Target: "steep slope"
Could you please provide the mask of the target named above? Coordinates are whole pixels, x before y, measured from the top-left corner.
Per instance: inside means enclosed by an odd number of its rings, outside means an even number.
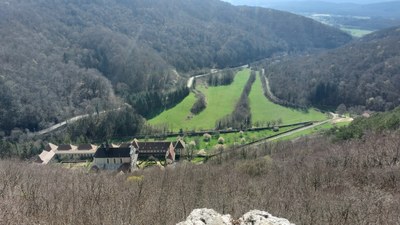
[[[9,131],[15,127],[33,130],[39,129],[75,114],[113,108],[111,102],[118,102],[115,98],[113,92],[120,96],[133,105],[138,102],[137,93],[147,96],[139,101],[149,104],[156,101],[150,98],[156,91],[158,100],[165,100],[164,91],[179,88],[182,79],[180,73],[202,68],[234,66],[270,56],[275,53],[293,51],[303,51],[318,48],[334,48],[351,40],[348,35],[305,18],[291,14],[271,10],[243,7],[237,7],[215,0],[150,0],[146,1],[136,0],[85,1],[39,0],[35,1],[23,0],[0,0],[0,89],[2,93],[0,116],[0,130]]]
[[[318,55],[312,55],[289,60],[265,67],[268,75],[269,75],[273,93],[280,98],[286,99],[287,101],[305,105],[313,105],[323,107],[336,107],[342,103],[348,106],[352,106],[361,105],[373,110],[386,110],[391,109],[400,104],[400,64],[398,63],[400,59],[400,27],[396,27],[371,34],[338,49],[334,50]]]

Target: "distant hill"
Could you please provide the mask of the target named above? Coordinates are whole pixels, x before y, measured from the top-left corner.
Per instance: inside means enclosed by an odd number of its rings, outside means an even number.
[[[324,23],[330,24],[334,26],[354,29],[354,28],[366,30],[378,30],[400,25],[400,1],[338,1],[332,0],[328,1],[308,0],[297,0],[280,1],[234,0],[227,0],[227,1],[237,5],[249,5],[258,6],[292,12],[298,14],[310,17]]]
[[[299,13],[322,13],[338,15],[346,15],[370,17],[380,17],[390,19],[400,19],[400,1],[337,1],[300,0],[296,1],[292,0],[284,1],[272,1],[250,0],[228,0],[226,1],[236,5],[245,5],[266,7],[276,9]]]
[[[396,27],[388,29],[368,35],[361,39],[334,50],[317,55],[311,55],[283,61],[276,64],[267,66],[266,70],[269,75],[273,93],[280,98],[285,99],[290,102],[306,105],[313,105],[321,107],[336,108],[339,104],[343,103],[347,106],[355,106],[359,105],[364,106],[368,109],[380,111],[391,109],[400,104],[400,27]]]
[[[236,66],[270,56],[276,53],[338,47],[350,41],[351,37],[337,30],[297,15],[266,9],[246,7],[235,7],[229,4],[215,0],[111,0],[107,1],[95,0],[88,1],[74,0],[69,1],[57,0],[26,0],[12,1],[0,0],[0,95],[0,130],[10,131],[14,127],[36,130],[73,115],[116,107],[119,101],[115,94],[133,104],[138,92],[147,97],[140,103],[160,105],[148,97],[165,91],[178,88],[183,81],[181,74],[204,68]],[[161,100],[167,97],[158,96]]]
[[[322,13],[338,15],[347,15],[365,17],[379,17],[389,19],[400,19],[400,1],[392,1],[372,3],[368,4],[352,3],[347,2],[339,3],[321,1],[317,1],[301,1],[279,2],[266,3],[264,5],[272,8],[279,9],[292,12],[311,13]]]

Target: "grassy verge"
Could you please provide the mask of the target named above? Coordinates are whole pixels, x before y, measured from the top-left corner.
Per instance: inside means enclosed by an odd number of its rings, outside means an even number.
[[[297,138],[306,136],[322,132],[330,129],[336,126],[336,127],[340,127],[349,125],[351,123],[349,122],[344,122],[336,123],[334,124],[329,122],[315,127],[313,128],[301,131],[298,132],[291,135],[286,136],[281,138],[276,139],[275,141],[292,140]]]

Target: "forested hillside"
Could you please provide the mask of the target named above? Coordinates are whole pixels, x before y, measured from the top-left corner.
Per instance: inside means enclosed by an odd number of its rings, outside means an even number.
[[[396,27],[371,34],[342,47],[341,48],[317,55],[311,55],[292,59],[266,66],[266,71],[269,76],[272,90],[275,95],[290,102],[305,105],[313,105],[321,107],[335,108],[342,103],[348,106],[363,106],[368,109],[380,111],[392,109],[400,104],[400,27]]]
[[[305,18],[287,13],[259,8],[237,7],[215,0],[146,0],[112,0],[108,1],[96,0],[87,1],[75,0],[68,1],[56,0],[0,0],[0,129],[7,134],[14,128],[37,130],[74,115],[114,108],[121,102],[125,101],[146,113],[156,107],[169,107],[184,97],[187,91],[182,88],[183,80],[180,74],[203,68],[235,66],[270,56],[275,53],[337,47],[351,40],[347,34]]]
[[[390,111],[377,113],[368,118],[362,117],[356,118],[349,126],[345,127],[336,128],[332,129],[330,133],[334,134],[338,139],[343,139],[360,138],[369,133],[374,133],[385,132],[393,130],[399,130],[400,126],[400,106],[395,109]]]

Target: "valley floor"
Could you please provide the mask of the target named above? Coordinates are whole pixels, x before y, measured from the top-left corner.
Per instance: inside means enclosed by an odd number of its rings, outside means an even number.
[[[188,130],[196,130],[213,129],[216,125],[217,121],[232,112],[249,77],[250,73],[250,69],[244,69],[236,74],[233,84],[226,86],[208,87],[205,85],[198,85],[197,90],[201,92],[205,95],[207,103],[206,109],[198,115],[191,114],[190,110],[196,100],[196,96],[193,92],[179,104],[175,107],[165,111],[153,119],[149,120],[149,123],[154,126],[167,125],[170,130],[179,131],[179,129]],[[270,101],[264,96],[259,74],[253,85],[249,97],[253,125],[259,126],[268,122],[280,120],[282,124],[289,124],[310,121],[320,121],[324,120],[328,117],[322,113],[311,108],[307,111],[298,110],[281,106]]]

